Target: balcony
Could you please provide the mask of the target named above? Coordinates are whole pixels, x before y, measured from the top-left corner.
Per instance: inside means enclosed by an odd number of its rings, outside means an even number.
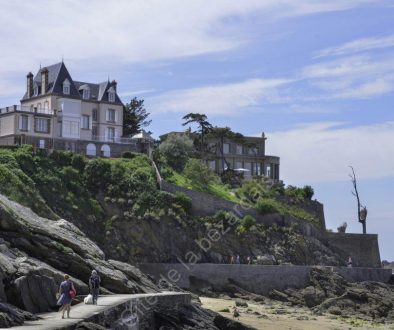
[[[26,112],[36,114],[42,114],[51,115],[55,114],[55,111],[50,109],[38,109],[34,107],[25,106],[17,105],[11,105],[13,106],[3,107],[5,108],[0,108],[0,114],[15,112]]]
[[[101,136],[93,135],[91,140],[93,141],[102,142],[112,143],[125,144],[135,144],[136,142],[135,140],[131,138],[115,137]]]

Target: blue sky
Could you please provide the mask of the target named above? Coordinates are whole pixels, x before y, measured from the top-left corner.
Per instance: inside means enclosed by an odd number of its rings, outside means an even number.
[[[180,117],[189,112],[205,112],[214,125],[226,125],[246,135],[260,135],[263,130],[268,137],[267,152],[281,156],[281,177],[288,184],[311,184],[315,189],[317,198],[325,205],[327,226],[334,229],[344,221],[348,222],[350,232],[360,232],[361,226],[355,221],[356,209],[348,174],[348,165],[354,165],[358,177],[362,201],[369,208],[368,231],[379,234],[382,259],[393,260],[394,208],[394,5],[392,1],[368,0],[245,0],[183,1],[179,0],[101,1],[6,1],[0,0],[1,8],[0,97],[2,106],[17,103],[24,92],[27,71],[36,72],[40,66],[64,60],[75,80],[101,81],[116,78],[121,98],[126,102],[135,96],[144,99],[153,120],[150,130],[157,136],[167,131],[182,129]]]

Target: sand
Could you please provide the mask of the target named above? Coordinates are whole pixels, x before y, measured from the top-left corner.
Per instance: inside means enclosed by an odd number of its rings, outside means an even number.
[[[279,302],[268,301],[263,303],[259,303],[247,301],[248,307],[238,307],[241,314],[239,321],[245,324],[253,327],[257,329],[288,330],[312,330],[363,329],[375,329],[394,330],[394,324],[388,325],[375,324],[352,318],[342,319],[332,315],[317,316],[312,314],[309,309],[300,307],[287,306]],[[224,316],[232,318],[232,311],[235,304],[235,299],[223,299],[200,297],[203,307],[219,313]],[[231,312],[223,312],[227,308]]]

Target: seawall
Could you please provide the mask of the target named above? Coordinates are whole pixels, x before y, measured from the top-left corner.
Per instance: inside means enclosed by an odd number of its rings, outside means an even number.
[[[258,294],[267,295],[272,289],[281,290],[288,288],[303,288],[309,285],[309,274],[313,266],[275,265],[247,265],[241,264],[237,265],[223,264],[140,264],[139,267],[143,272],[152,276],[157,280],[164,279],[182,288],[192,290],[194,289],[201,290],[205,288],[211,288],[215,291],[226,291],[225,288],[232,283],[237,285],[248,291]],[[337,272],[350,282],[373,281],[388,283],[391,277],[391,270],[386,269],[366,268],[329,267]]]

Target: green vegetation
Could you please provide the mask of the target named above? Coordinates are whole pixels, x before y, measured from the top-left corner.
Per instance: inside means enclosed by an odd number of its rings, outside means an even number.
[[[104,223],[111,220],[106,219],[106,208],[113,204],[122,209],[130,216],[142,217],[163,214],[185,214],[191,210],[191,201],[186,196],[174,195],[157,190],[154,170],[148,157],[141,154],[135,155],[131,158],[108,159],[96,158],[90,160],[80,155],[68,152],[54,151],[49,155],[34,152],[31,146],[23,146],[12,149],[0,148],[0,192],[15,201],[30,208],[38,214],[48,218],[56,219],[60,216],[77,223]]]
[[[159,157],[164,157],[166,163],[172,168],[177,171],[182,171],[186,164],[188,160],[194,152],[194,145],[192,140],[186,135],[170,134],[163,143],[161,143],[158,149]]]
[[[293,197],[299,199],[306,199],[311,200],[314,194],[314,190],[311,186],[307,185],[306,185],[302,188],[294,187],[296,186],[288,185],[284,191],[284,194],[289,197]]]

